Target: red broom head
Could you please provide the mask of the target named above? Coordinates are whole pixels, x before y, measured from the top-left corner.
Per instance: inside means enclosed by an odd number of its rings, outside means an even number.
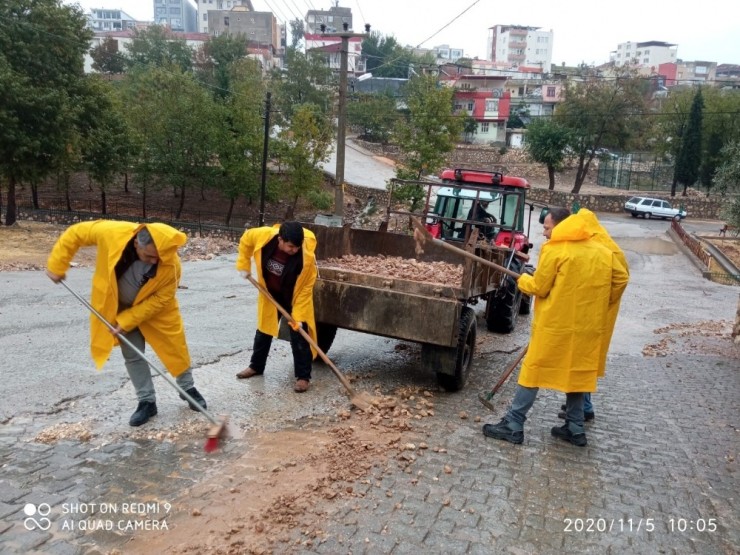
[[[219,440],[218,437],[208,437],[204,447],[204,449],[206,453],[210,453],[218,449],[219,444]]]

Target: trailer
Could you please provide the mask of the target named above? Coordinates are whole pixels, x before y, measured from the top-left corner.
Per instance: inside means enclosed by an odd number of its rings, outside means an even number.
[[[515,281],[500,271],[478,261],[455,254],[433,242],[425,244],[423,253],[418,252],[418,244],[408,228],[375,230],[307,224],[318,240],[316,255],[319,271],[314,291],[314,303],[319,347],[326,352],[331,348],[336,332],[340,328],[421,344],[421,362],[424,368],[435,373],[439,384],[448,391],[460,390],[467,381],[475,351],[477,331],[476,315],[473,306],[480,301],[487,301],[486,319],[490,326],[504,333],[513,329],[512,322],[520,311],[525,313]],[[530,246],[520,228],[523,220],[524,196],[521,191],[511,190],[506,193],[492,188],[492,184],[465,186],[464,194],[473,196],[463,205],[465,209],[482,194],[491,196],[491,200],[498,200],[502,211],[495,235],[503,241],[470,241],[470,229],[461,236],[455,236],[467,250],[479,257],[518,272],[524,267],[523,252]],[[386,276],[369,268],[359,271],[342,267],[332,262],[347,256],[382,258],[398,257],[423,263],[443,262],[461,266],[456,279],[438,283],[409,278],[401,272]],[[429,228],[454,229],[472,222],[460,217],[459,210],[438,214],[430,203],[435,189],[437,193],[436,207],[448,205],[439,201],[444,195],[439,183],[421,183],[428,188],[426,205],[423,212],[416,214],[394,210],[396,221],[403,221],[405,215],[420,217]],[[503,313],[505,325],[496,327]]]

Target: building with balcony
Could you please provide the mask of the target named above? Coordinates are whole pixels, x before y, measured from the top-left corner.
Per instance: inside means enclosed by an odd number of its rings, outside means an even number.
[[[506,77],[468,74],[459,74],[452,75],[447,71],[440,71],[439,76],[440,82],[444,85],[454,87],[455,91],[453,103],[455,112],[466,114],[474,119],[477,124],[476,132],[472,136],[472,143],[478,143],[489,144],[494,143],[503,145],[506,141],[506,122],[509,116],[511,100],[509,92],[505,89]]]
[[[550,72],[552,56],[553,38],[553,32],[540,30],[541,28],[515,25],[497,25],[490,28],[487,43],[487,59],[493,62],[497,62],[515,68],[522,66],[539,68],[546,73]]]
[[[137,21],[121,9],[95,8],[91,8],[88,17],[88,27],[96,32],[111,31],[120,31],[136,27]]]

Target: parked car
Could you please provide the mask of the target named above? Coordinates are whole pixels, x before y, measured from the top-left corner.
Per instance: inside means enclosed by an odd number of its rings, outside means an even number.
[[[634,217],[641,216],[645,218],[651,218],[653,217],[667,219],[684,219],[687,215],[687,211],[675,208],[666,200],[644,197],[632,197],[624,203],[624,210],[629,213]]]

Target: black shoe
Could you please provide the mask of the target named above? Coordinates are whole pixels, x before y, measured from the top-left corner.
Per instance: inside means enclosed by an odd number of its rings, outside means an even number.
[[[497,425],[487,424],[483,425],[483,434],[487,437],[508,441],[515,444],[519,444],[523,443],[523,431],[516,431],[510,428],[506,419],[502,419]]]
[[[584,421],[587,422],[591,421],[595,419],[595,413],[593,412],[584,412]],[[558,418],[563,419],[567,418],[566,417],[565,408],[564,410],[565,405],[562,405],[562,410],[558,414]]]
[[[554,436],[569,442],[576,446],[583,447],[587,446],[587,441],[585,433],[573,434],[570,430],[567,423],[560,427],[553,427],[550,433]]]
[[[202,409],[207,409],[207,405],[205,400],[195,387],[193,387],[185,391],[199,404]],[[195,405],[188,400],[189,407],[194,411],[197,411],[198,409]],[[180,394],[180,398],[183,400],[187,400],[184,395]]]
[[[136,410],[130,418],[129,422],[130,426],[137,427],[147,422],[149,418],[157,414],[156,402],[139,402]]]

